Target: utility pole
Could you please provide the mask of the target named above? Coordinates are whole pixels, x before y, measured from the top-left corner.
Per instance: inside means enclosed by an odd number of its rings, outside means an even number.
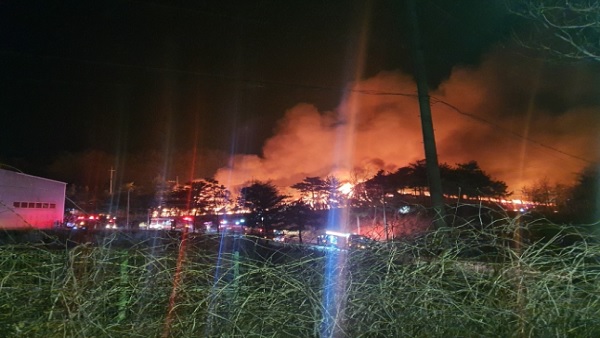
[[[389,235],[387,219],[386,214],[387,213],[386,211],[385,194],[386,196],[385,190],[382,197],[383,217],[386,242],[389,242]]]
[[[130,211],[130,194],[132,189],[133,191],[134,187],[134,182],[133,182],[126,184],[127,192],[127,197],[126,216],[126,229],[129,229]]]
[[[429,185],[430,195],[435,215],[434,223],[437,228],[442,228],[446,226],[445,221],[445,207],[443,197],[441,182],[441,178],[438,161],[433,126],[429,96],[429,92],[425,69],[424,57],[422,47],[417,14],[415,0],[407,0],[407,5],[409,20],[411,27],[411,32],[413,60],[415,70],[414,75],[417,86],[424,146],[425,150],[426,168]]]
[[[113,178],[115,171],[111,165],[110,174],[110,180],[109,193],[112,198],[113,192]]]
[[[127,199],[126,216],[126,227],[124,228],[128,229],[129,228],[129,224],[130,208],[130,194],[131,190],[132,189],[128,188],[127,193]]]

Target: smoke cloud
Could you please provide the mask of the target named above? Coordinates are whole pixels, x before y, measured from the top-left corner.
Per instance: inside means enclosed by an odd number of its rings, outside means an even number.
[[[581,67],[548,65],[532,60],[520,59],[498,52],[489,55],[478,68],[455,68],[448,79],[430,93],[433,118],[439,161],[453,165],[474,160],[494,179],[506,182],[516,198],[520,197],[522,187],[547,177],[551,182],[571,184],[579,172],[591,161],[598,161],[600,153],[598,130],[600,126],[600,104],[592,98],[599,97],[599,86],[588,86],[593,77],[584,71],[568,72],[560,67]],[[396,71],[384,71],[371,78],[349,84],[344,96],[335,111],[321,111],[311,103],[300,103],[287,110],[274,131],[274,135],[265,142],[261,155],[238,154],[232,157],[228,166],[217,171],[215,178],[234,190],[252,180],[271,181],[281,187],[287,187],[309,176],[323,177],[333,175],[343,180],[358,180],[368,178],[380,170],[392,171],[424,157],[420,118],[415,84],[411,77]],[[557,83],[569,84],[568,89]]]

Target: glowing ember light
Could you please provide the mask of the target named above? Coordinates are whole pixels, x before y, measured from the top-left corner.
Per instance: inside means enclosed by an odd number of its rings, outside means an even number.
[[[354,186],[354,185],[348,182],[343,184],[342,185],[339,189],[340,192],[346,195],[350,195],[352,193]]]

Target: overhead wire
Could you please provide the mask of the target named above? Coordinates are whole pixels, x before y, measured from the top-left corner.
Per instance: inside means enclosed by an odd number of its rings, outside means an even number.
[[[561,154],[587,163],[588,164],[594,164],[594,162],[585,158],[566,152],[554,147],[548,145],[526,136],[504,127],[498,124],[481,117],[474,114],[465,112],[461,110],[457,107],[445,101],[435,97],[431,97],[433,103],[439,103],[444,105],[450,108],[461,115],[465,116],[482,123],[488,124],[513,136],[547,149]]]
[[[270,85],[292,87],[314,90],[320,90],[333,91],[339,94],[340,87],[334,86],[299,83],[287,81],[259,80],[244,78],[229,74],[184,70],[173,68],[131,64],[73,58],[50,55],[43,55],[7,50],[0,50],[0,54],[30,57],[80,63],[98,66],[115,67],[139,71],[168,73],[241,82],[249,85],[260,86]],[[592,165],[596,162],[564,151],[518,133],[475,114],[463,111],[454,105],[434,96],[430,96],[432,104],[441,103],[457,113],[481,123],[493,126],[496,130],[500,130],[510,135],[555,152]],[[170,9],[190,11],[197,14],[205,15],[234,20],[242,20],[246,23],[265,24],[266,20],[242,18],[238,15],[234,17],[229,15],[212,12],[203,10],[184,8],[168,4],[139,0],[129,0],[129,2]],[[404,93],[362,89],[350,89],[346,88],[345,91],[368,95],[392,96],[419,97],[413,93]],[[29,79],[30,81],[72,84],[81,84],[82,82],[73,81],[40,79]],[[433,2],[429,1],[437,9],[451,19],[457,20],[453,15]],[[120,85],[125,85],[128,83],[114,83],[87,81],[83,84]]]
[[[230,75],[184,70],[162,67],[144,66],[107,62],[94,61],[50,56],[36,56],[38,57],[49,58],[67,61],[74,61],[88,64],[128,68],[146,71],[166,72],[203,77],[216,78],[244,83],[257,86],[273,85],[308,89],[313,90],[324,90],[339,93],[341,88],[332,86],[298,83],[286,81],[264,80],[245,79]],[[441,103],[457,113],[479,122],[495,127],[495,130],[501,130],[514,137],[516,137],[552,151],[589,164],[594,164],[595,162],[577,155],[572,154],[546,144],[511,130],[475,114],[466,112],[448,102],[434,96],[430,96],[430,100],[432,104]],[[417,98],[419,94],[413,93],[405,93],[375,90],[361,89],[346,89],[347,91],[365,95],[386,96],[400,96]],[[60,83],[68,83],[67,81],[61,80]],[[119,83],[118,85],[123,85],[123,83]],[[104,85],[108,84],[103,82]]]
[[[482,117],[472,113],[465,112],[454,105],[434,96],[430,96],[430,101],[432,105],[437,103],[445,105],[457,113],[481,123],[487,124],[494,127],[494,130],[501,130],[509,134],[514,137],[518,138],[547,149],[586,163],[589,164],[595,164],[595,162],[585,158],[569,153],[536,140],[504,127],[497,123],[495,123]],[[371,90],[350,90],[353,92],[369,95],[395,96],[418,97],[418,94],[379,91]]]

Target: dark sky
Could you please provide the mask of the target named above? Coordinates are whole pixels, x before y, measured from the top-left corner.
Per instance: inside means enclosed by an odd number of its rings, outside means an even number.
[[[281,133],[318,133],[304,124],[313,111],[294,108],[300,103],[312,104],[324,122],[332,111],[342,112],[349,99],[347,89],[351,83],[414,94],[417,89],[403,78],[412,76],[411,48],[404,1],[380,0],[309,1],[305,0],[211,1],[106,0],[102,1],[4,1],[0,1],[0,108],[2,119],[0,139],[0,161],[10,165],[28,163],[47,165],[61,152],[77,153],[94,148],[112,154],[127,154],[149,149],[214,149],[233,154],[258,154],[262,172],[273,173],[283,158],[294,159],[293,150],[268,156],[265,151],[288,141]],[[598,109],[598,66],[585,64],[565,65],[541,62],[511,41],[511,34],[528,28],[507,12],[503,0],[417,0],[429,83],[434,93],[468,114],[434,110],[436,133],[440,133],[439,153],[442,161],[479,160],[502,180],[515,174],[505,167],[516,146],[496,143],[514,136],[544,149],[556,161],[570,160],[578,163],[560,175],[567,177],[598,156],[593,149],[582,153],[599,121],[588,112]],[[373,129],[391,106],[402,117],[400,103],[381,100],[369,107],[371,98],[362,97],[363,110],[375,123],[362,126]],[[526,153],[532,147],[520,149],[521,169],[532,177],[548,174],[535,171],[546,166],[546,157]],[[381,158],[398,154],[386,153],[362,162],[383,163],[391,168],[425,156],[413,149],[400,158]],[[324,175],[332,164],[322,164],[319,168],[298,170],[298,175]],[[414,142],[420,148],[419,124],[406,127]],[[356,142],[377,152],[382,146],[362,138]],[[458,128],[465,118],[481,124]],[[387,142],[404,146],[406,138]],[[578,132],[572,127],[584,124],[586,130]],[[261,178],[259,172],[250,170],[252,177]],[[490,131],[495,139],[486,144]],[[417,111],[406,111],[416,117]]]
[[[58,151],[81,151],[92,147],[112,151],[125,141],[129,150],[161,146],[168,128],[177,147],[190,147],[196,134],[200,146],[244,152],[257,152],[285,110],[299,102],[310,102],[324,109],[332,109],[339,103],[341,90],[354,76],[358,39],[364,18],[370,9],[369,46],[362,76],[369,77],[383,70],[411,70],[404,7],[401,1],[373,1],[371,8],[362,1],[107,1],[0,1],[0,105],[4,118],[0,152],[4,158],[50,155]],[[510,31],[509,20],[498,3],[476,1],[433,1],[419,1],[427,47],[432,85],[438,83],[457,64],[476,64],[484,51]]]

